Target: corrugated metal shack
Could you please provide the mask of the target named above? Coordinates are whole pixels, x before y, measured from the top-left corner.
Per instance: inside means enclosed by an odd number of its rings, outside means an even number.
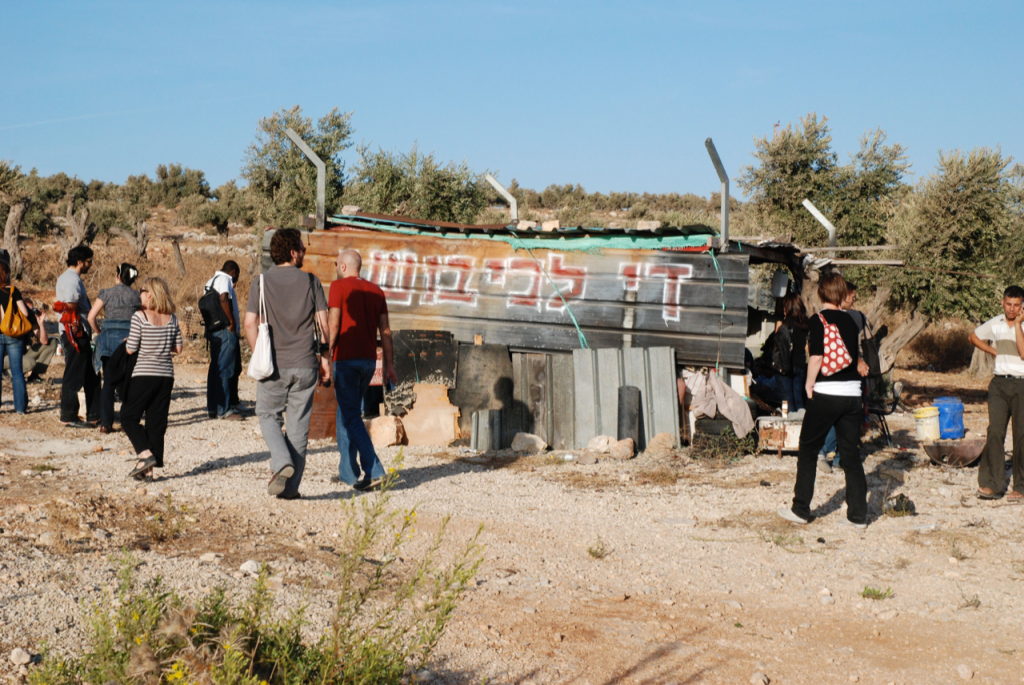
[[[327,288],[335,276],[334,264],[339,249],[356,249],[363,257],[362,277],[379,285],[386,292],[393,331],[450,331],[462,366],[465,346],[498,345],[511,352],[511,368],[491,373],[509,374],[512,398],[502,398],[497,387],[461,407],[460,428],[469,431],[471,411],[490,408],[507,409],[502,442],[507,444],[518,429],[539,434],[555,448],[586,445],[586,435],[577,435],[573,413],[572,349],[672,347],[677,365],[742,369],[748,328],[749,265],[758,261],[782,261],[778,255],[756,247],[735,245],[727,253],[715,249],[717,239],[706,226],[649,230],[575,228],[547,231],[536,229],[519,230],[513,225],[466,225],[359,213],[330,217],[325,230],[305,233],[308,246],[303,269],[317,275]],[[451,381],[454,404],[468,393]],[[263,254],[268,255],[271,232],[266,234]],[[674,396],[655,399],[679,404]]]

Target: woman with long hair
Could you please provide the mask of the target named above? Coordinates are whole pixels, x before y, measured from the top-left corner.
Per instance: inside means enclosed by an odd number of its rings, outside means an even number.
[[[97,372],[103,370],[103,383],[100,400],[100,432],[104,434],[113,432],[115,393],[115,384],[108,381],[110,374],[106,367],[108,360],[120,344],[127,339],[130,331],[132,315],[142,308],[140,293],[130,287],[139,275],[136,267],[127,263],[121,263],[116,269],[116,284],[112,287],[100,290],[87,317],[96,340],[93,362]],[[101,328],[97,317],[105,310],[105,316]]]
[[[28,401],[26,383],[22,364],[25,347],[25,337],[13,337],[0,332],[0,371],[4,368],[8,359],[12,388],[15,413],[23,414],[27,412]],[[7,261],[0,260],[0,322],[9,307],[15,307],[26,319],[30,319],[29,311],[19,290],[10,283],[11,272]],[[45,330],[41,325],[39,334],[42,344],[47,344],[47,338]]]
[[[795,487],[792,508],[779,508],[777,514],[792,523],[805,524],[812,520],[811,509],[815,483],[817,456],[831,427],[835,427],[840,461],[846,480],[847,516],[839,523],[861,529],[867,526],[867,485],[862,463],[859,456],[860,429],[863,413],[861,393],[861,375],[858,369],[858,328],[852,317],[840,308],[847,293],[846,282],[840,274],[831,272],[822,276],[818,285],[818,294],[823,304],[820,312],[808,321],[808,340],[809,358],[805,388],[808,400],[801,430]]]
[[[806,350],[808,321],[805,308],[801,296],[790,293],[783,298],[783,308],[784,320],[776,324],[776,344],[779,340],[778,332],[784,325],[788,330],[791,344],[790,357],[790,372],[786,374],[779,374],[782,390],[782,399],[788,401],[789,411],[799,411],[805,407],[804,396],[804,386],[806,381],[807,367]]]
[[[143,310],[132,315],[126,346],[128,354],[136,356],[121,414],[122,426],[138,456],[138,462],[129,475],[141,480],[151,477],[153,468],[163,468],[164,440],[166,431],[174,376],[172,354],[180,354],[184,342],[174,313],[176,308],[165,280],[153,276],[144,282],[140,291]],[[139,424],[144,415],[145,427]]]

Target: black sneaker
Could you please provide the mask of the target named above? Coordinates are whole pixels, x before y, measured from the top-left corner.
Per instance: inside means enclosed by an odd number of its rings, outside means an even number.
[[[365,478],[358,481],[352,486],[355,490],[362,491],[367,491],[375,489],[381,485],[382,481],[380,478],[372,480],[368,478]]]
[[[276,496],[279,500],[295,500],[303,498],[299,492],[295,492],[293,493],[282,493]]]

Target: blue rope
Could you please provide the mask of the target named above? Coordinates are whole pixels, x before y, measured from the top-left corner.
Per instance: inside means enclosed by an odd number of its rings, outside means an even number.
[[[544,274],[551,285],[562,302],[576,330],[580,344],[582,349],[590,349],[584,333],[569,305],[552,279],[542,263],[538,260],[527,245],[513,235],[511,243],[515,249],[525,249]]]
[[[720,281],[720,290],[722,294],[719,334],[719,342],[715,368],[717,374],[719,371],[722,341],[722,334],[724,327],[724,315],[726,311],[726,307],[724,293],[724,278],[719,264],[712,249],[709,253],[711,257]]]

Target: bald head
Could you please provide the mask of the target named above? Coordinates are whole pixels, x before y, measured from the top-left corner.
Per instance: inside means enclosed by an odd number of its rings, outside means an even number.
[[[361,256],[356,250],[344,250],[339,252],[336,265],[339,278],[358,277],[361,269]]]

